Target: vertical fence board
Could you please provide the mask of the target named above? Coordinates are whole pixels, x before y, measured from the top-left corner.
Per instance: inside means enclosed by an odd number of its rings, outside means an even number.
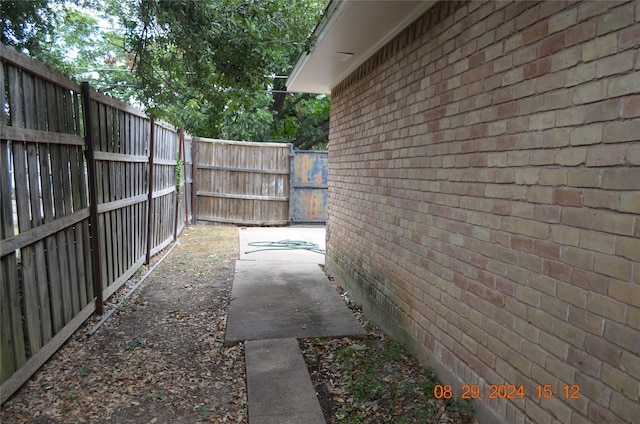
[[[147,260],[177,237],[187,223],[197,220],[260,225],[282,225],[287,223],[290,197],[290,144],[229,142],[188,137],[170,125],[147,118],[143,113],[58,75],[1,44],[2,66],[0,74],[3,122],[0,155],[1,232],[2,238],[0,264],[3,280],[0,291],[2,403],[62,344],[94,310],[101,312],[103,298],[111,295]],[[176,186],[176,171],[180,162],[184,179]]]
[[[25,315],[28,332],[30,351],[35,353],[52,336],[49,328],[47,315],[49,306],[44,303],[49,301],[48,290],[46,278],[46,262],[43,241],[38,241],[28,248],[23,249],[24,283]],[[27,162],[30,202],[32,213],[31,219],[32,227],[42,225],[43,221],[41,201],[42,195],[40,187],[38,149],[37,143],[27,143]],[[25,113],[25,128],[36,129],[36,116],[33,86],[34,82],[32,76],[23,74],[23,90]],[[27,277],[36,275],[33,279]],[[27,268],[33,268],[27,272]]]
[[[95,151],[95,140],[94,136],[97,132],[96,124],[93,120],[95,116],[91,109],[93,103],[90,98],[90,89],[89,85],[86,81],[81,87],[83,103],[82,107],[84,131],[84,140],[86,148],[85,152],[87,165],[86,168],[86,193],[85,198],[88,202],[91,227],[86,227],[84,233],[90,230],[90,239],[86,238],[86,244],[90,249],[90,253],[91,273],[86,276],[91,276],[92,282],[87,281],[87,291],[89,295],[87,302],[95,296],[95,309],[98,314],[103,314],[103,289],[102,270],[104,267],[100,261],[102,256],[100,250],[100,238],[98,207],[98,201],[99,197],[96,168]]]
[[[197,185],[196,198],[197,218],[204,221],[221,222],[255,225],[285,225],[288,221],[289,179],[289,155],[290,145],[277,143],[252,143],[205,139],[198,139],[197,158],[191,158],[196,164],[196,175],[192,177],[193,184]]]
[[[73,317],[71,307],[71,292],[69,284],[70,268],[70,261],[73,259],[69,257],[67,249],[68,241],[68,232],[66,229],[56,233],[57,253],[57,258],[59,266],[61,288],[61,305],[63,320],[62,325],[68,323]],[[68,177],[68,163],[67,146],[63,145],[59,145],[54,148],[54,154],[55,162],[51,168],[54,172],[53,177],[54,204],[56,219],[66,215],[66,207],[65,203],[68,199],[67,179]],[[61,92],[60,88],[52,86],[52,100],[50,103],[52,107],[49,111],[49,126],[56,132],[63,133],[65,128],[63,102],[60,96]]]
[[[0,348],[0,363],[1,367],[0,374],[2,381],[7,379],[15,369],[19,368],[26,360],[19,292],[19,281],[17,252],[3,256],[0,263],[4,281],[0,288],[0,315],[2,319],[1,326],[3,338]],[[2,205],[11,204],[11,174],[9,173],[10,149],[11,144],[2,139],[0,158],[3,164],[0,168],[0,200]],[[2,240],[13,237],[15,233],[15,227],[12,208],[2,207]]]
[[[22,283],[20,287],[26,301],[24,314],[25,338],[28,349],[27,353],[37,351],[40,347],[42,342],[38,309],[37,284],[34,246],[26,246],[20,250],[20,256],[22,268]],[[35,220],[34,215],[40,211],[31,210],[33,199],[40,200],[34,192],[34,187],[29,188],[29,182],[34,180],[29,171],[37,173],[37,169],[29,169],[33,164],[33,158],[28,158],[28,149],[23,142],[13,142],[13,164],[15,183],[15,194],[19,232],[23,233],[31,229]],[[26,87],[20,82],[20,75],[17,69],[12,68],[9,73],[9,91],[12,114],[12,122],[16,127],[25,128],[25,116],[33,111],[23,109],[31,93],[29,82]]]
[[[17,298],[18,286],[17,252],[13,252],[0,258],[0,269],[3,281],[0,285],[0,329],[4,336],[0,348],[0,377],[3,381],[7,379],[15,369],[19,368],[26,360],[24,348],[19,299]],[[12,145],[10,141],[2,139],[0,143],[0,205],[3,205],[0,216],[0,235],[3,240],[12,238],[15,233],[13,214],[12,180],[13,176],[10,170],[11,157],[10,150]],[[0,92],[0,104],[5,105],[7,100],[4,88],[8,77],[5,73],[5,67],[0,65],[0,84],[3,88]],[[9,125],[9,117],[4,106],[0,112],[2,120],[1,125]]]
[[[141,112],[75,83],[5,46],[0,44],[1,65],[0,69],[2,136],[0,143],[0,237],[0,277],[0,326],[2,333],[0,348],[0,393],[2,403],[51,356],[94,310],[101,312],[103,297],[110,295],[130,278],[145,258],[148,239],[156,253],[172,240],[184,226],[190,212],[176,206],[187,200],[185,180],[178,193],[175,184],[175,162],[179,154],[180,137],[176,128],[157,122],[161,138],[157,151],[150,148],[151,120]],[[156,181],[150,177],[151,167],[147,158],[155,154],[160,162]],[[147,232],[146,223],[157,221],[156,232]],[[154,192],[148,189],[154,182],[159,189]],[[149,200],[139,199],[148,193]]]
[[[53,281],[50,268],[55,269],[55,266],[49,266],[49,259],[53,253],[53,244],[50,237],[38,242],[39,246],[36,259],[39,279],[38,284],[42,338],[43,343],[48,342],[53,336],[53,315],[51,307],[51,287],[57,287],[58,281]],[[39,181],[33,183],[39,185],[42,205],[41,219],[43,224],[53,221],[53,195],[50,182],[51,171],[49,157],[49,144],[38,143],[38,159]],[[45,91],[45,83],[37,77],[34,81],[34,104],[41,105],[46,104]],[[34,124],[34,129],[41,130],[46,130],[46,114],[40,109],[33,110]]]

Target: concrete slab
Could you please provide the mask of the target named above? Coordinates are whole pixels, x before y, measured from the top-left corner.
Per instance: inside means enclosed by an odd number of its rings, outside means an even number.
[[[245,354],[247,375],[248,407],[249,423],[254,424],[297,424],[301,423],[318,424],[325,424],[323,412],[318,401],[303,358],[296,339],[287,339],[250,341],[245,344]]]
[[[249,243],[270,241],[275,242],[283,240],[298,240],[307,242],[317,244],[321,250],[325,250],[325,227],[317,225],[315,226],[296,226],[286,227],[252,227],[242,228],[239,230],[240,260],[262,261],[293,262],[297,263],[306,262],[311,263],[324,264],[324,255],[306,250],[267,250],[263,247],[255,246],[251,246]]]
[[[321,226],[297,226],[293,227],[264,228],[252,227],[240,229],[240,258],[236,264],[225,337],[227,344],[246,340],[245,349],[250,424],[296,424],[300,423],[319,424],[325,421],[296,338],[358,336],[367,336],[365,331],[332,286],[320,266],[324,261],[324,255],[306,250],[274,250],[260,246],[250,246],[255,242],[276,242],[284,240],[304,241],[317,244],[320,249],[325,250],[325,228]]]
[[[225,338],[227,344],[240,341],[262,339],[297,338],[353,336],[365,336],[366,332],[340,297],[318,264],[307,262],[281,262],[277,264],[269,260],[255,261],[238,260],[236,265]]]

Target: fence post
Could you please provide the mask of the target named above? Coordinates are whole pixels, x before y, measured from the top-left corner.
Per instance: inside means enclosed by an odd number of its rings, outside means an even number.
[[[199,141],[199,137],[192,137],[192,156],[192,174],[191,172],[192,180],[191,190],[192,192],[191,198],[192,206],[192,223],[197,225],[197,215],[196,217],[197,209],[197,192],[196,188],[197,174],[197,146]]]
[[[295,151],[293,147],[293,144],[289,144],[290,153],[289,154],[289,158],[290,162],[289,163],[290,167],[289,172],[289,182],[288,205],[288,219],[289,223],[293,223],[294,211],[293,195],[294,183],[294,169]]]
[[[85,152],[87,164],[90,218],[92,275],[93,281],[94,293],[96,297],[96,313],[101,316],[104,312],[103,287],[101,270],[98,213],[97,188],[93,133],[92,128],[92,120],[90,94],[90,87],[88,82],[83,82],[81,86],[86,149]]]
[[[150,262],[151,252],[154,236],[153,232],[154,230],[154,204],[153,200],[154,180],[154,168],[155,146],[155,122],[154,118],[150,118],[150,135],[149,158],[149,162],[148,207],[147,243],[146,260],[147,266]]]
[[[183,167],[182,174],[184,175],[181,182],[176,181],[176,198],[175,209],[174,232],[174,241],[177,240],[178,222],[180,198],[180,188],[177,184],[183,184],[185,177],[184,168],[184,164]],[[184,137],[184,132],[181,126],[178,131],[179,137],[179,144],[178,159],[184,163],[183,153]],[[176,166],[181,166],[180,163],[176,163]]]
[[[188,205],[186,192],[188,185],[187,186],[186,169],[187,165],[186,164],[186,154],[185,137],[184,133],[183,128],[180,129],[182,130],[181,137],[181,147],[182,151],[183,171],[184,189],[185,211],[185,226],[189,226],[189,205]]]

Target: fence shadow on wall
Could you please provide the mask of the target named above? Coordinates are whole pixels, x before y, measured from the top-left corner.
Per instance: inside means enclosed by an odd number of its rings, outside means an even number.
[[[0,277],[0,329],[1,333],[0,360],[1,402],[9,398],[68,338],[95,311],[102,312],[103,302],[130,278],[141,266],[175,239],[191,218],[191,137],[168,124],[153,120],[137,109],[112,99],[62,76],[6,46],[0,45],[2,64],[0,71],[0,102],[3,106],[0,151]],[[183,168],[177,174],[185,177],[176,184],[176,166]]]

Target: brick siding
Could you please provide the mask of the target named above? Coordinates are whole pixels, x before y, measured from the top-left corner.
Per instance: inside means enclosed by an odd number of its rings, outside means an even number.
[[[439,2],[332,90],[327,267],[383,327],[403,340],[461,394],[462,385],[479,384],[483,398],[473,402],[484,422],[527,423],[631,423],[640,417],[640,35],[640,1],[531,1],[505,2]],[[489,385],[524,385],[524,399],[487,399]],[[549,384],[559,392],[551,399],[539,398],[536,386]],[[579,385],[579,399],[565,399],[564,385]]]

